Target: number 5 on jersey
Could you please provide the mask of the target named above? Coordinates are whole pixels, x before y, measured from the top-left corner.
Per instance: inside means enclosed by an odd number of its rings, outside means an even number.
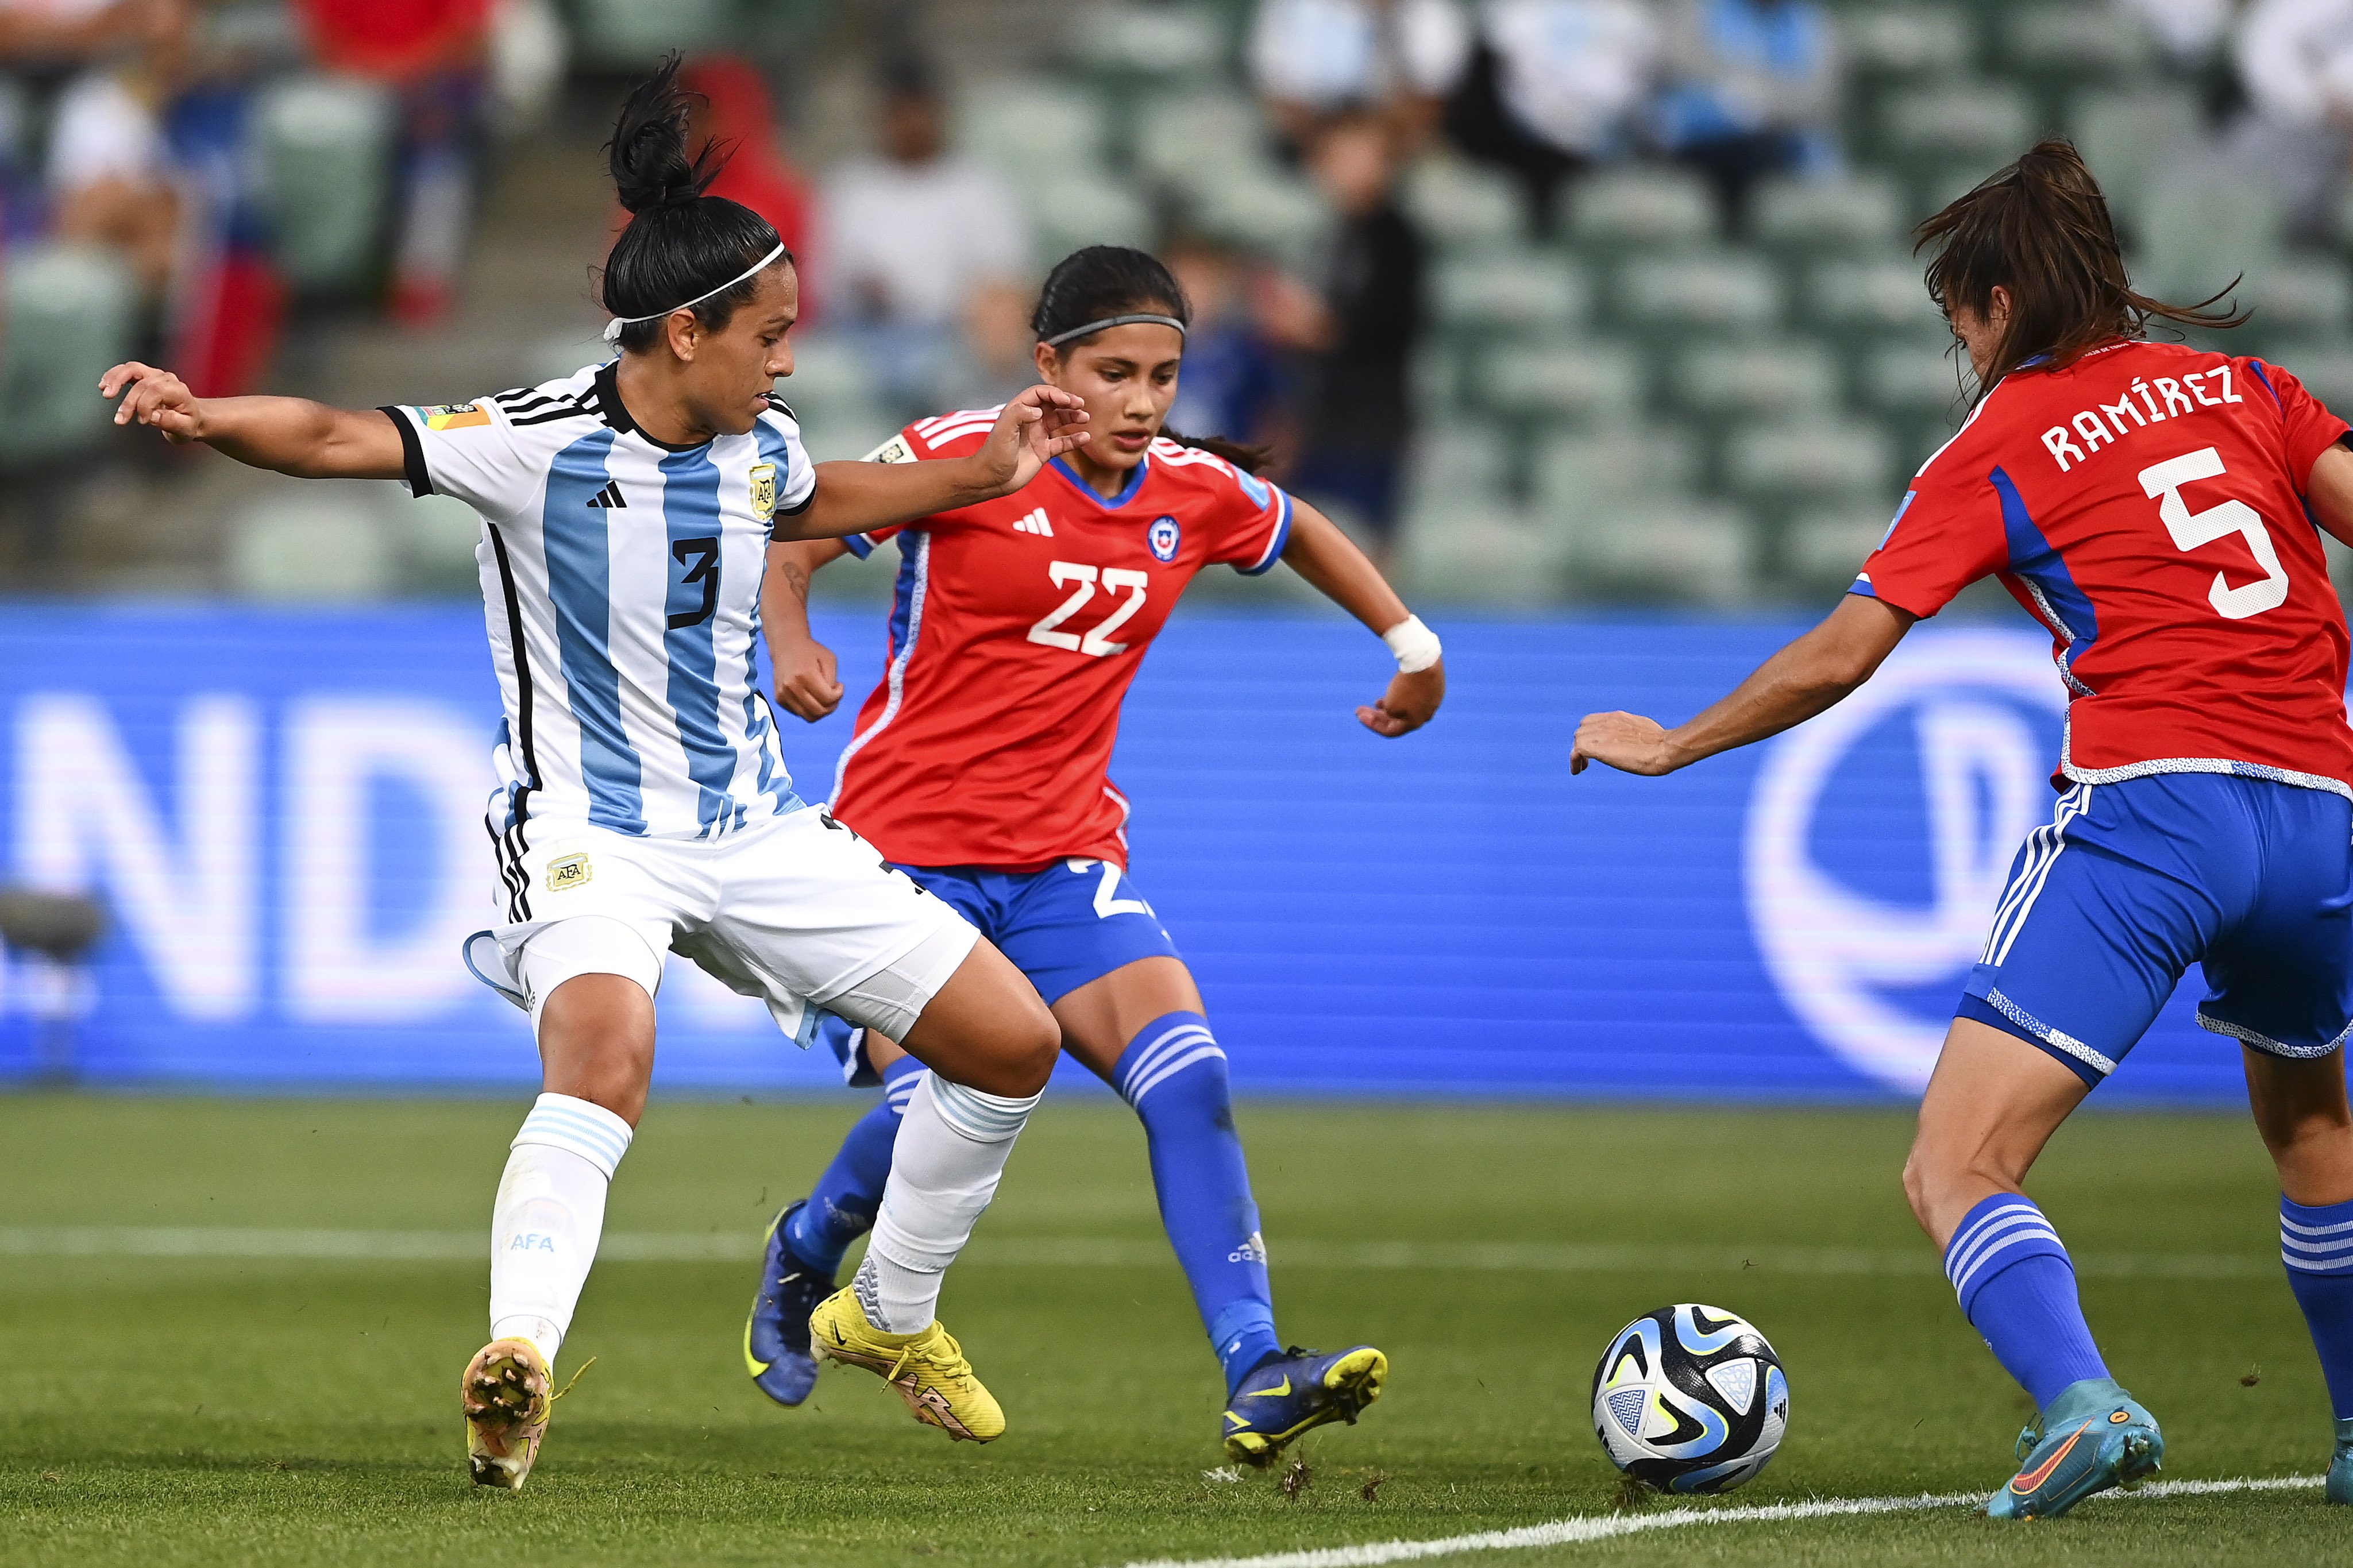
[[[2262,581],[2232,587],[2221,572],[2215,574],[2208,597],[2215,611],[2226,619],[2244,619],[2282,605],[2289,595],[2289,581],[2261,515],[2242,500],[2229,500],[2193,514],[2180,493],[2183,485],[2223,476],[2226,468],[2216,448],[2209,447],[2142,469],[2138,478],[2146,495],[2159,501],[2160,517],[2179,550],[2187,552],[2235,533],[2242,535],[2264,575]]]
[[[1077,584],[1068,598],[1031,627],[1027,639],[1041,645],[1102,657],[1124,652],[1129,645],[1107,640],[1142,607],[1147,593],[1148,576],[1142,571],[1116,568],[1101,569],[1090,564],[1057,561],[1050,563],[1050,581],[1058,588],[1069,583]],[[1078,613],[1094,596],[1098,581],[1104,590],[1115,594],[1125,589],[1130,596],[1084,635],[1056,629]]]

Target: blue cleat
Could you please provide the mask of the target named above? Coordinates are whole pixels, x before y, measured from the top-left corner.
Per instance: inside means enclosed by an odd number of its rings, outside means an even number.
[[[2062,1516],[2085,1498],[2116,1487],[2132,1488],[2160,1467],[2165,1443],[2154,1417],[2111,1379],[2080,1380],[2062,1391],[2020,1437],[2017,1450],[2023,1468],[1985,1507],[1988,1517],[2028,1521]]]
[[[2333,1456],[2325,1481],[2325,1499],[2330,1504],[2353,1505],[2353,1416],[2335,1421],[2335,1444]]]
[[[782,1405],[797,1406],[809,1395],[819,1368],[811,1348],[809,1317],[816,1306],[837,1289],[833,1277],[802,1261],[787,1244],[787,1223],[807,1200],[788,1205],[773,1221],[765,1238],[761,1285],[744,1330],[744,1358],[748,1372],[760,1391]]]
[[[1388,1369],[1385,1353],[1370,1346],[1359,1346],[1329,1355],[1293,1346],[1284,1356],[1267,1361],[1245,1375],[1224,1413],[1223,1449],[1231,1459],[1262,1468],[1272,1464],[1289,1443],[1314,1427],[1337,1419],[1354,1424],[1363,1408],[1379,1396]]]

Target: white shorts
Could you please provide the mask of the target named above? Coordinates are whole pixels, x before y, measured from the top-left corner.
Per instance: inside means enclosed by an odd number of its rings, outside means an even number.
[[[526,832],[530,846],[518,860],[501,845],[498,907],[511,913],[519,889],[527,920],[501,924],[468,939],[465,960],[477,976],[531,1014],[535,1026],[544,1000],[565,980],[587,973],[621,974],[657,994],[664,951],[676,951],[738,994],[763,998],[782,1030],[806,1048],[825,1012],[900,1039],[979,941],[978,931],[950,906],[882,862],[878,851],[820,808],[811,806],[712,841],[631,837],[581,823],[533,822]]]

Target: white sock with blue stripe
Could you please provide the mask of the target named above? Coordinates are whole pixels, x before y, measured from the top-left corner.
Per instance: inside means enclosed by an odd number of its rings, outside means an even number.
[[[553,1366],[598,1247],[609,1181],[634,1137],[628,1121],[587,1100],[543,1092],[514,1139],[494,1205],[491,1293],[491,1337],[521,1337],[533,1343]]]
[[[925,1073],[912,1097],[893,1145],[892,1166],[867,1253],[852,1282],[870,1325],[887,1333],[917,1334],[933,1323],[944,1273],[965,1245],[977,1220],[992,1199],[1015,1141],[1042,1094],[1014,1098],[993,1096]]]

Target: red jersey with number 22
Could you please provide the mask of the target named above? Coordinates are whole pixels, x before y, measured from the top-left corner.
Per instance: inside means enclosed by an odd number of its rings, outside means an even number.
[[[2096,784],[2161,773],[2236,773],[2353,795],[2353,731],[2347,726],[2348,628],[2304,495],[2315,460],[2349,429],[2279,366],[2175,345],[2118,340],[2056,370],[2027,367],[2004,377],[1952,441],[1922,468],[1883,543],[1852,589],[1922,616],[1934,615],[1968,583],[1992,574],[2049,629],[2071,701],[2057,778]]]
[[[895,532],[902,553],[884,680],[866,700],[837,775],[832,809],[892,860],[909,865],[1038,868],[1067,857],[1126,864],[1125,801],[1107,777],[1122,702],[1146,649],[1195,573],[1219,563],[1255,574],[1275,564],[1289,533],[1293,505],[1285,492],[1204,451],[1156,439],[1120,494],[1105,500],[1060,460],[1008,497],[844,541],[861,556]],[[998,412],[988,408],[917,421],[872,455],[873,461],[913,461],[965,456],[982,445]]]

